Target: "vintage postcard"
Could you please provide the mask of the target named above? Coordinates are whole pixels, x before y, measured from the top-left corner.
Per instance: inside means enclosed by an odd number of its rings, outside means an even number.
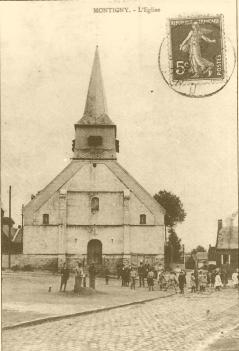
[[[237,167],[238,103],[238,12],[236,0],[103,0],[77,1],[4,1],[0,3],[1,41],[1,224],[2,351],[78,350],[83,351],[188,351],[239,350],[238,297],[239,263],[238,248],[238,171]]]

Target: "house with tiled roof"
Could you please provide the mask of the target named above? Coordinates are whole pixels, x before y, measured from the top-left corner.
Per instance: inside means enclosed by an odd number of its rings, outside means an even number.
[[[227,270],[230,275],[237,268],[239,263],[238,246],[238,226],[235,226],[234,223],[235,216],[228,219],[226,225],[223,225],[223,221],[220,219],[218,222],[217,236],[215,248],[211,248],[211,255],[210,259],[215,259],[217,267]]]
[[[58,175],[24,207],[24,241],[23,252],[35,265],[54,264],[61,265],[65,260],[72,265],[77,261],[89,264],[93,262],[97,265],[108,264],[113,271],[121,259],[135,263],[141,260],[164,262],[164,219],[165,211],[153,197],[118,163],[116,154],[119,150],[119,143],[117,139],[117,129],[108,114],[101,72],[98,49],[96,49],[83,117],[75,125],[75,140],[73,140],[73,158],[67,167]]]

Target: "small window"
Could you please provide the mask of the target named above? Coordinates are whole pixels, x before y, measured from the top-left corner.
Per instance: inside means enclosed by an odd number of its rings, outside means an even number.
[[[91,211],[94,212],[99,211],[99,198],[97,197],[93,197],[91,200]]]
[[[102,137],[100,136],[90,136],[88,139],[88,145],[91,146],[95,147],[98,146],[102,145]]]
[[[146,224],[146,215],[145,214],[141,214],[140,217],[140,224]]]
[[[49,214],[43,214],[43,223],[44,225],[48,225],[49,223]]]
[[[229,263],[230,265],[230,255],[228,254],[222,254],[221,257],[221,264],[225,264]]]

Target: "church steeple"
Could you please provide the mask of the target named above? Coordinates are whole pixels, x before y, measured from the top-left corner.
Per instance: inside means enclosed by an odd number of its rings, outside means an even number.
[[[98,45],[96,48],[93,64],[87,96],[83,117],[75,124],[75,133],[76,137],[73,149],[74,153],[74,158],[79,159],[116,159],[116,151],[118,151],[118,142],[116,139],[116,127],[108,116],[106,100],[104,90],[98,49]]]

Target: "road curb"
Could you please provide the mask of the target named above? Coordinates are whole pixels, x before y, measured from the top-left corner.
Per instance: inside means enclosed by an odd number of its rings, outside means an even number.
[[[2,331],[5,330],[10,330],[20,328],[43,324],[44,323],[57,321],[59,320],[72,318],[80,316],[89,315],[94,313],[98,313],[106,311],[109,311],[114,309],[121,308],[144,303],[153,301],[158,299],[170,297],[176,294],[174,293],[165,296],[161,296],[148,299],[140,300],[122,304],[90,310],[79,312],[78,312],[71,314],[52,316],[46,317],[28,321],[16,324],[3,327],[2,326]]]

